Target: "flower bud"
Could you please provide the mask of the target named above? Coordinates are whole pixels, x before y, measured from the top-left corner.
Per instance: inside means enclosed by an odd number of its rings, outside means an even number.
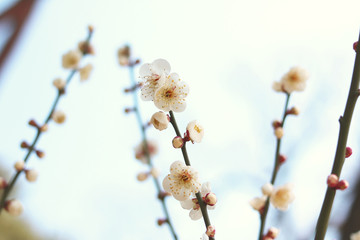
[[[207,228],[206,235],[213,238],[215,235],[215,227],[213,225],[209,225]]]
[[[211,192],[209,193],[207,193],[204,200],[207,205],[214,206],[217,202],[217,198],[215,194]]]
[[[6,180],[2,177],[0,177],[0,189],[3,189],[7,187],[8,185]]]
[[[263,194],[266,196],[270,196],[272,193],[274,189],[273,185],[271,183],[267,183],[263,185],[261,189]]]
[[[182,148],[184,144],[184,141],[181,137],[177,136],[172,140],[172,144],[174,148]]]
[[[14,168],[19,172],[23,170],[24,170],[25,164],[25,162],[23,161],[18,161],[14,164]]]
[[[158,225],[161,226],[165,223],[169,222],[168,221],[167,219],[158,219],[157,222]]]
[[[53,84],[58,90],[62,90],[64,89],[66,85],[66,81],[60,78],[57,78],[53,80]]]
[[[52,117],[53,121],[59,124],[61,124],[65,122],[66,118],[66,116],[64,112],[59,110],[57,111],[56,111],[52,113]]]
[[[38,150],[34,151],[36,152],[36,154],[39,158],[43,158],[45,155],[46,154],[42,151]]]
[[[341,180],[337,185],[337,189],[342,190],[344,190],[348,188],[349,187],[349,183],[345,180]]]
[[[272,127],[275,129],[277,129],[279,126],[280,128],[282,123],[278,120],[275,120],[272,122]]]
[[[48,129],[48,124],[43,124],[45,125],[43,125],[38,129],[42,132],[46,132]]]
[[[150,121],[153,126],[157,129],[161,131],[167,128],[170,120],[168,116],[168,115],[161,111],[160,111],[153,114]]]
[[[271,227],[268,231],[267,236],[272,237],[270,238],[275,239],[278,235],[280,231],[280,230],[274,227]]]
[[[158,168],[153,167],[150,171],[150,173],[154,178],[158,178],[160,174],[160,172]]]
[[[358,41],[356,42],[354,42],[353,47],[353,48],[356,53],[357,49]]]
[[[346,147],[345,159],[346,158],[347,158],[351,156],[352,154],[352,149],[350,147]]]
[[[35,120],[33,119],[31,119],[28,123],[29,125],[34,127],[39,128],[39,127]]]
[[[254,209],[260,212],[264,207],[266,202],[267,198],[266,196],[261,196],[263,197],[256,197],[254,198],[249,202],[250,204],[253,208]]]
[[[23,148],[29,148],[30,146],[26,141],[22,141],[20,147]]]
[[[339,180],[338,176],[334,174],[332,174],[328,176],[327,183],[329,187],[333,188],[337,187]]]
[[[279,164],[281,164],[285,163],[286,159],[286,156],[281,154],[279,156],[278,162],[279,160]]]
[[[283,136],[284,132],[282,127],[279,127],[275,129],[274,133],[277,139],[281,139]]]
[[[4,208],[11,216],[20,216],[23,211],[23,207],[22,203],[19,200],[13,199],[6,202]]]
[[[26,179],[30,182],[35,182],[37,180],[38,176],[38,172],[36,170],[32,169],[28,170],[25,170]]]
[[[299,115],[299,109],[296,107],[292,107],[291,109],[287,110],[286,114],[291,115],[297,115],[295,116]]]
[[[137,175],[137,180],[140,181],[144,181],[148,178],[149,174],[145,172],[142,172]]]

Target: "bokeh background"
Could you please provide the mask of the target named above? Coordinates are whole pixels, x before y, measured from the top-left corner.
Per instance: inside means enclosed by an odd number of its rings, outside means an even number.
[[[67,113],[66,124],[58,126],[52,123],[49,130],[40,140],[38,147],[46,152],[46,158],[40,161],[33,155],[28,164],[41,172],[37,183],[27,183],[22,175],[12,196],[21,200],[26,208],[24,214],[17,219],[2,213],[0,239],[32,239],[29,234],[24,238],[5,237],[10,228],[5,224],[21,222],[44,239],[84,240],[101,239],[172,239],[166,226],[158,227],[156,221],[162,214],[152,181],[140,183],[136,180],[136,174],[147,169],[134,158],[134,148],[141,140],[135,116],[124,114],[124,108],[132,105],[132,97],[122,91],[130,85],[128,69],[119,66],[117,59],[117,48],[130,43],[134,56],[146,63],[159,58],[167,59],[173,68],[190,86],[187,110],[176,115],[179,126],[183,131],[189,121],[196,119],[206,128],[203,143],[188,146],[191,163],[199,171],[202,181],[210,181],[218,199],[217,209],[210,211],[210,217],[217,230],[217,239],[257,239],[260,217],[248,204],[249,200],[261,194],[260,187],[270,179],[275,151],[275,140],[270,122],[281,117],[285,95],[273,91],[270,86],[293,66],[299,65],[307,69],[311,75],[306,90],[291,97],[290,106],[297,106],[301,112],[300,116],[287,118],[281,153],[288,155],[288,161],[280,171],[277,185],[294,182],[296,199],[287,212],[270,211],[268,225],[281,228],[280,240],[299,240],[312,239],[316,222],[326,189],[326,177],[330,173],[337,140],[339,116],[343,113],[351,78],[355,54],[351,45],[359,38],[360,2],[356,0],[339,1],[331,0],[254,0],[192,1],[138,0],[134,1],[96,0],[38,0],[12,52],[0,73],[0,171],[5,176],[13,175],[13,163],[23,158],[25,152],[18,147],[22,140],[32,141],[35,131],[26,124],[30,118],[43,121],[56,94],[52,82],[54,78],[67,76],[68,72],[61,68],[61,56],[86,37],[88,23],[95,26],[93,41],[97,54],[82,63],[91,62],[95,68],[89,81],[81,83],[76,75],[58,107]],[[355,152],[345,163],[342,176],[350,182],[349,190],[337,194],[328,233],[326,239],[340,239],[341,223],[346,220],[354,196],[359,168],[360,130],[358,106],[354,114],[348,144]],[[167,174],[171,163],[182,158],[181,152],[172,148],[171,141],[175,132],[170,128],[162,132],[149,129],[148,136],[159,143],[159,153],[154,159],[154,163],[161,171],[161,179]],[[199,239],[204,230],[202,219],[194,223],[176,200],[169,198],[168,203],[173,223],[180,238],[184,240]],[[0,21],[0,49],[12,30],[11,21]],[[149,119],[156,109],[152,102],[140,102],[143,119]],[[18,1],[2,0],[0,6],[1,13]]]

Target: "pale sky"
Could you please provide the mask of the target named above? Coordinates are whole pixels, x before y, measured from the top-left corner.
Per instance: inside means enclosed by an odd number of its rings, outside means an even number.
[[[122,92],[130,83],[127,69],[119,67],[116,56],[117,48],[129,43],[134,49],[134,54],[147,63],[159,58],[167,59],[173,68],[190,87],[187,110],[175,115],[180,128],[184,130],[188,122],[197,119],[206,128],[203,143],[188,146],[191,163],[198,171],[202,181],[210,181],[219,200],[216,209],[209,212],[212,223],[217,227],[216,239],[258,239],[259,216],[248,204],[250,199],[261,194],[260,187],[270,179],[275,149],[275,140],[270,123],[282,114],[285,97],[271,89],[272,82],[278,80],[293,66],[303,66],[311,74],[306,91],[292,95],[289,106],[297,106],[302,113],[297,117],[288,117],[282,151],[288,158],[288,162],[279,173],[278,185],[294,182],[296,199],[288,211],[283,214],[285,225],[277,225],[276,211],[270,211],[267,224],[281,229],[279,240],[311,238],[326,188],[326,178],[331,169],[338,133],[338,118],[343,112],[352,73],[355,54],[351,47],[359,35],[359,1],[310,0],[198,1],[149,1],[39,0],[23,34],[0,77],[0,106],[2,119],[0,126],[0,165],[12,171],[12,164],[25,156],[18,144],[24,139],[32,141],[35,131],[25,124],[31,117],[43,122],[56,93],[51,83],[54,78],[67,76],[68,71],[61,69],[61,56],[85,37],[87,24],[95,25],[93,42],[97,55],[84,61],[94,64],[94,71],[89,82],[80,83],[78,76],[74,78],[58,107],[67,113],[66,123],[60,126],[52,123],[47,133],[40,140],[38,147],[46,152],[46,159],[39,161],[33,156],[28,163],[41,173],[36,183],[27,183],[22,177],[18,184],[22,186],[18,197],[26,207],[23,216],[44,233],[66,240],[120,239],[124,240],[171,239],[167,226],[158,228],[155,220],[162,215],[160,204],[155,198],[155,189],[152,182],[138,183],[135,175],[146,168],[135,160],[133,149],[141,139],[134,116],[124,114],[122,109],[132,105],[132,97]],[[202,219],[194,223],[176,200],[170,198],[166,201],[176,230],[181,240],[199,239],[204,230]],[[160,150],[153,162],[161,169],[161,180],[167,174],[171,163],[182,158],[181,152],[172,148],[173,129],[160,132],[151,129],[147,135],[158,142]],[[342,176],[351,183],[358,167],[359,107],[354,114],[348,145],[353,148],[354,154],[345,164]],[[148,120],[157,109],[152,102],[141,102],[142,118]],[[345,191],[337,194],[336,205],[349,203]],[[331,240],[337,237],[336,232],[330,231],[326,239]],[[341,211],[333,210],[335,223]]]

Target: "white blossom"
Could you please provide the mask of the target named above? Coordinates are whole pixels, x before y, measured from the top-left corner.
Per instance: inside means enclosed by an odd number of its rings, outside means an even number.
[[[80,50],[71,50],[62,56],[62,66],[67,69],[73,69],[77,68],[82,56],[82,54]]]
[[[141,96],[142,100],[148,101],[152,101],[155,93],[158,88],[163,85],[166,79],[170,72],[171,68],[170,64],[165,60],[163,59],[157,59],[150,64],[146,63],[141,66],[139,71],[140,77],[144,82],[144,83],[141,89]]]
[[[290,94],[294,91],[302,91],[304,90],[306,86],[306,82],[309,77],[309,76],[308,72],[304,69],[300,67],[297,66],[290,69],[282,78],[279,82],[275,82],[273,85],[273,89],[276,91],[281,92],[279,91],[284,91]]]
[[[188,124],[186,129],[187,129],[189,136],[190,140],[193,142],[197,142],[197,143],[201,142],[202,139],[204,134],[204,128],[195,120]]]
[[[250,201],[249,203],[254,210],[260,211],[264,208],[267,198],[267,196],[264,196],[260,197],[256,197],[251,200]]]
[[[164,179],[162,184],[165,191],[171,193],[174,197],[176,199],[180,201],[184,201],[188,199],[192,195],[200,191],[201,184],[198,180],[198,172],[190,166],[186,166],[183,162],[179,161],[175,161],[170,167],[170,173]]]
[[[163,85],[159,87],[156,91],[153,99],[155,106],[162,110],[167,112],[171,110],[175,112],[181,112],[185,110],[186,106],[185,98],[186,98],[189,92],[189,88],[187,84],[180,79],[178,73],[172,73],[167,76]]]
[[[155,113],[154,113],[151,118],[150,122],[152,123],[155,128],[161,131],[167,128],[169,123],[169,117],[164,112],[160,111]]]
[[[82,68],[79,69],[80,79],[82,81],[88,80],[89,77],[93,69],[93,65],[92,64],[88,64]]]
[[[289,205],[295,198],[295,197],[292,191],[293,187],[291,184],[286,184],[283,186],[281,186],[274,189],[270,197],[270,201],[274,207],[278,209],[283,211],[287,210]]]

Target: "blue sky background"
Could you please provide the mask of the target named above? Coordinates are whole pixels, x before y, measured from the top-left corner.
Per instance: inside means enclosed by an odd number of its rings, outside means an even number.
[[[147,169],[134,159],[134,148],[141,138],[134,116],[124,114],[123,109],[132,104],[132,97],[122,92],[130,83],[127,70],[118,65],[116,54],[119,47],[129,43],[133,48],[134,54],[147,63],[159,58],[167,59],[173,68],[190,86],[187,110],[176,115],[179,126],[184,130],[188,122],[197,119],[205,128],[204,142],[187,147],[191,161],[203,181],[210,181],[219,201],[215,210],[210,212],[211,221],[217,228],[217,239],[256,239],[259,225],[258,214],[249,207],[248,200],[261,194],[259,187],[270,179],[276,145],[270,123],[281,116],[285,97],[271,89],[272,82],[280,79],[292,66],[299,65],[307,69],[311,75],[306,90],[291,97],[290,106],[297,106],[302,113],[297,117],[289,117],[286,123],[282,152],[288,156],[288,162],[280,171],[278,185],[294,182],[296,199],[289,211],[281,215],[284,226],[277,222],[276,211],[270,211],[269,225],[282,228],[278,240],[311,238],[326,188],[326,178],[331,169],[338,133],[338,118],[343,112],[352,73],[355,54],[351,46],[358,38],[360,1],[309,0],[199,1],[170,1],[160,0],[116,1],[112,0],[100,1],[43,0],[38,2],[31,17],[1,75],[0,92],[1,123],[0,151],[1,165],[11,173],[13,162],[23,158],[24,153],[18,146],[23,139],[31,141],[35,133],[26,123],[31,117],[43,122],[56,93],[51,83],[54,78],[67,76],[68,72],[61,68],[61,55],[76,46],[86,35],[86,26],[92,23],[95,27],[93,42],[97,56],[84,60],[94,64],[94,71],[89,82],[80,83],[78,76],[74,78],[58,107],[68,115],[65,125],[51,124],[49,131],[41,137],[38,147],[46,151],[46,159],[39,161],[34,157],[28,163],[41,173],[36,183],[28,183],[22,178],[18,183],[22,189],[16,196],[25,204],[25,212],[21,217],[27,219],[40,231],[61,239],[78,240],[89,239],[171,239],[167,227],[157,228],[156,219],[162,216],[160,205],[155,198],[155,189],[151,181],[140,183],[136,181],[136,173]],[[199,239],[204,230],[202,221],[193,222],[175,199],[167,200],[177,234],[184,240]],[[173,129],[160,132],[149,130],[149,138],[158,140],[160,151],[153,162],[161,169],[162,177],[166,175],[172,162],[182,159],[181,152],[172,148]],[[353,156],[346,161],[342,176],[350,182],[350,191],[359,166],[359,109],[356,107],[348,143],[354,150]],[[348,191],[337,194],[336,205],[331,222],[334,226],[341,220],[350,200]],[[143,119],[149,119],[157,109],[151,102],[141,102]],[[337,238],[335,230],[330,229],[326,239]],[[6,6],[6,0],[0,6]]]

